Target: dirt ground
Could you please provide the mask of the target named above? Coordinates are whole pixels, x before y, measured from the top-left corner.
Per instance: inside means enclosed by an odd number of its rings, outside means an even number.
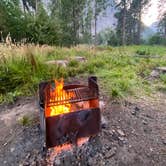
[[[102,94],[100,97],[102,112],[102,130],[98,136],[90,140],[79,148],[73,148],[73,151],[64,152],[56,156],[54,161],[54,165],[93,166],[93,165],[100,166],[104,165],[109,166],[166,166],[166,94],[158,92],[152,97],[148,97],[132,98],[121,101],[113,101],[106,97],[108,95]],[[40,165],[42,166],[49,165],[43,152],[43,139],[40,134],[39,119],[39,112],[36,98],[24,98],[17,101],[12,105],[4,106],[0,106],[0,166],[36,166]],[[20,118],[27,114],[33,118],[33,123],[27,126],[23,126],[20,122]]]

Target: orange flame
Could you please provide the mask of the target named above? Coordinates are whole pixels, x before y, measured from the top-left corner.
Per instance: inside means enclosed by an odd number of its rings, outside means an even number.
[[[58,101],[59,101],[55,106],[47,107],[45,113],[46,113],[46,117],[55,116],[61,114],[63,114],[71,112],[71,103],[70,105],[69,100],[75,95],[71,92],[67,92],[63,89],[64,85],[64,82],[62,78],[59,83],[56,79],[55,82],[56,88],[52,91],[50,93],[50,97],[49,102]],[[62,102],[63,100],[63,104]]]

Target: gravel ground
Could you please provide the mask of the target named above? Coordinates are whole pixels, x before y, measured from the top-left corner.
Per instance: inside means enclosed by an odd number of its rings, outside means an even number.
[[[80,147],[73,147],[73,150],[56,155],[53,161],[53,165],[60,165],[67,166],[71,165],[90,166],[132,166],[165,166],[166,162],[166,98],[166,94],[160,93],[156,93],[155,98],[149,97],[144,97],[137,99],[126,99],[126,101],[112,101],[104,95],[101,95],[102,119],[102,130],[99,135],[91,139]],[[8,106],[0,106],[0,165],[3,166],[35,166],[42,165],[40,166],[50,165],[48,159],[52,151],[48,151],[46,155],[43,151],[43,139],[40,134],[38,109],[36,99],[32,98],[25,98],[18,100],[15,104]],[[25,115],[33,118],[33,123],[27,126],[23,126],[20,122],[19,119]]]

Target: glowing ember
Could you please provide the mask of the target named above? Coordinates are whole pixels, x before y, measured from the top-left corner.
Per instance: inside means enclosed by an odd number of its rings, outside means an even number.
[[[65,143],[67,144],[64,144],[59,146],[53,147],[55,148],[50,149],[51,151],[47,159],[47,163],[50,163],[48,164],[53,165],[54,160],[56,156],[64,151],[72,151],[73,149],[73,144]],[[84,138],[79,138],[77,141],[77,146],[80,147],[87,142],[88,142],[89,138],[90,137],[86,137]]]
[[[89,137],[84,137],[86,138],[82,138],[78,139],[77,146],[79,146],[79,147],[86,143],[87,141],[88,143]]]
[[[74,94],[71,92],[67,92],[63,89],[64,85],[63,79],[62,78],[60,82],[59,82],[55,80],[55,82],[56,88],[50,92],[50,101],[48,102],[52,102],[52,98],[53,99],[57,101],[62,101],[63,99],[63,103],[59,102],[56,106],[53,106],[46,108],[46,113],[46,117],[55,116],[61,114],[63,114],[71,112],[71,103],[70,105],[69,101],[73,96],[74,98]]]
[[[54,148],[53,147],[54,151],[54,155],[56,155],[64,151],[71,151],[73,149],[73,145],[74,144],[66,143],[65,144],[57,146]],[[80,147],[87,142],[88,142],[89,138],[90,137],[86,137],[84,138],[79,138],[77,141],[77,146]]]

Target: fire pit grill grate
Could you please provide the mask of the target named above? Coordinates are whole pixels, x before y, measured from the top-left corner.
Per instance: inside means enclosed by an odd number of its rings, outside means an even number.
[[[65,86],[64,89],[67,95],[56,93],[58,94],[53,93],[53,94],[50,93],[51,89],[51,88],[49,85],[46,89],[46,103],[47,107],[55,106],[65,104],[69,102],[72,103],[84,101],[95,99],[99,98],[98,97],[98,95],[97,91],[93,90],[86,86],[76,85],[74,85],[79,87],[72,89],[71,90],[72,85],[71,84],[71,88],[69,84],[66,88]],[[71,96],[70,99],[67,97],[65,96]],[[60,96],[61,96],[61,98],[57,97]],[[73,95],[70,95],[71,94]]]

